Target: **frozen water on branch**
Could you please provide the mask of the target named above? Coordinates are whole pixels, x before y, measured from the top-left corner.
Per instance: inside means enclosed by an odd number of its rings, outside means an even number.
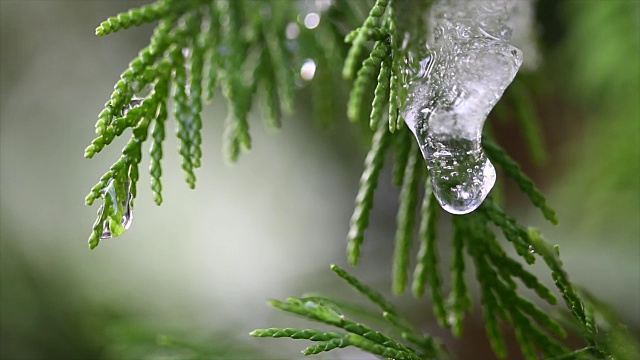
[[[428,40],[426,45],[408,45],[406,63],[405,83],[407,98],[402,110],[405,122],[415,135],[427,164],[434,193],[443,208],[452,214],[464,214],[475,210],[484,200],[495,183],[496,175],[494,168],[481,149],[481,138],[484,121],[515,76],[522,62],[522,52],[509,43],[512,31],[507,25],[510,0],[477,1],[455,0],[439,0],[432,6],[429,18]],[[411,43],[409,35],[404,43]]]

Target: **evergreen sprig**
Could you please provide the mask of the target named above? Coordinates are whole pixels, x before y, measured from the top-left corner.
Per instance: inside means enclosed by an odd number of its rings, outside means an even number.
[[[449,297],[450,308],[448,322],[452,329],[452,333],[456,336],[461,336],[463,329],[463,320],[466,312],[471,310],[471,300],[467,288],[465,280],[465,269],[464,248],[465,236],[464,227],[456,223],[465,221],[460,216],[453,219],[454,223],[452,241],[451,284],[451,291]],[[436,276],[438,272],[436,267],[433,270]],[[485,313],[488,309],[485,305],[484,309]],[[438,317],[439,321],[443,320]]]
[[[539,208],[547,220],[554,224],[559,223],[555,212],[546,202],[546,200],[540,191],[534,184],[532,180],[525,174],[521,170],[517,162],[507,155],[507,153],[497,144],[487,139],[483,139],[482,145],[488,156],[494,164],[499,165],[507,176],[513,179],[524,193],[528,196],[533,205]]]
[[[405,359],[416,360],[432,358],[433,355],[442,351],[440,345],[427,335],[417,333],[412,327],[409,322],[396,312],[393,306],[376,291],[363,284],[352,275],[336,265],[331,265],[332,270],[350,285],[380,307],[379,317],[386,320],[397,329],[402,331],[402,339],[397,339],[375,330],[369,326],[352,320],[343,313],[343,309],[337,308],[335,304],[330,304],[314,301],[310,298],[302,298],[290,297],[283,301],[273,299],[269,301],[270,305],[281,310],[301,316],[310,320],[334,326],[347,332],[346,334],[338,332],[328,332],[312,329],[305,330],[286,328],[256,329],[250,335],[258,337],[289,337],[320,342],[303,350],[303,354],[311,355],[349,346],[355,346],[373,354],[396,359]],[[404,342],[418,343],[420,350],[415,349]]]
[[[396,229],[394,240],[395,245],[393,265],[393,280],[392,285],[394,293],[401,294],[404,292],[408,279],[410,253],[413,241],[413,236],[416,213],[416,207],[418,196],[418,180],[421,174],[421,158],[417,150],[417,146],[413,145],[410,150],[409,157],[405,169],[404,179],[400,196],[400,207],[397,214]]]
[[[565,332],[560,325],[547,314],[532,303],[519,295],[514,291],[517,286],[513,278],[522,278],[524,273],[529,277],[535,277],[519,266],[513,266],[513,261],[501,249],[483,217],[479,214],[467,215],[467,221],[458,225],[468,227],[470,231],[465,231],[465,244],[467,252],[474,262],[477,277],[480,284],[483,304],[485,308],[485,318],[489,339],[496,354],[501,358],[506,358],[506,351],[503,338],[499,331],[497,319],[513,323],[517,338],[524,356],[528,359],[538,359],[534,344],[547,357],[557,356],[570,351],[543,331],[530,320],[535,320],[541,327],[561,337],[565,337]],[[542,284],[525,282],[525,285],[536,288],[539,294],[543,294],[543,298],[554,305],[555,299]]]
[[[168,0],[162,0],[130,10],[109,18],[103,22],[97,27],[95,32],[97,36],[101,36],[105,35],[135,26],[139,26],[145,23],[151,22],[162,18],[167,15],[181,10],[182,7],[186,6],[187,2],[180,2]]]
[[[335,41],[323,41],[331,37],[343,37],[339,30],[328,20],[323,22],[318,31],[305,34],[313,46],[306,45],[305,50],[294,54],[285,37],[285,29],[299,11],[293,2],[274,0],[260,2],[260,11],[255,11],[256,3],[251,1],[171,0],[160,0],[106,19],[95,31],[99,36],[158,20],[149,45],[142,49],[121,75],[96,124],[96,137],[85,150],[85,157],[91,158],[128,129],[132,129],[134,135],[123,150],[122,156],[91,190],[85,201],[89,206],[97,199],[102,199],[103,203],[89,240],[89,248],[95,248],[103,238],[120,235],[125,229],[125,211],[130,215],[137,189],[138,169],[142,154],[141,148],[151,125],[150,169],[153,198],[157,205],[162,204],[161,165],[168,113],[172,113],[176,123],[175,132],[185,180],[190,188],[195,188],[196,177],[194,170],[200,166],[203,121],[201,113],[203,101],[211,101],[218,87],[226,99],[229,110],[224,132],[226,156],[229,161],[236,161],[240,152],[251,148],[248,115],[255,97],[259,96],[268,127],[280,127],[280,112],[292,112],[295,80],[293,69],[298,58],[312,54],[325,64],[336,64]],[[335,55],[326,55],[325,44]],[[154,90],[150,95],[144,95],[148,88]],[[170,97],[173,104],[172,109],[168,104]],[[320,72],[327,76],[327,68]],[[319,101],[328,102],[321,95]]]
[[[390,134],[386,126],[379,124],[378,128],[373,137],[371,147],[365,160],[365,168],[361,176],[359,189],[356,198],[356,204],[354,212],[351,218],[350,229],[347,237],[348,241],[347,249],[348,259],[351,264],[357,264],[360,254],[360,247],[364,239],[364,232],[368,225],[369,213],[373,205],[374,192],[378,182],[379,173],[383,165],[386,150],[388,146]]]

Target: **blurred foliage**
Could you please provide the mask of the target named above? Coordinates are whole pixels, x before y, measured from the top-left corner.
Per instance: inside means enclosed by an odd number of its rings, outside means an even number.
[[[149,360],[170,359],[258,359],[268,355],[242,341],[233,340],[228,334],[210,334],[206,336],[170,329],[155,325],[147,319],[122,311],[120,305],[109,306],[88,301],[75,286],[66,279],[58,276],[53,277],[38,270],[20,250],[3,238],[0,250],[0,281],[2,288],[0,299],[0,358],[8,360],[37,359],[84,360],[88,359],[105,360],[145,359]]]
[[[100,319],[103,314],[96,314],[89,304],[84,303],[74,296],[65,280],[58,277],[50,278],[36,270],[16,247],[8,242],[8,238],[3,238],[0,247],[0,283],[2,287],[0,298],[0,337],[1,341],[0,354],[1,359],[77,359],[100,358],[101,349],[105,346],[105,339],[96,332],[92,322],[101,323]]]
[[[560,59],[572,58],[571,66],[557,65],[558,79],[566,83],[563,98],[580,106],[580,119],[588,122],[585,130],[576,130],[573,135],[582,139],[569,149],[574,163],[569,165],[574,171],[568,173],[561,186],[561,195],[566,203],[581,203],[583,211],[573,214],[583,226],[593,229],[607,227],[627,231],[626,239],[637,239],[640,235],[640,224],[636,221],[640,215],[640,199],[637,192],[640,187],[640,129],[640,47],[640,3],[635,1],[593,1],[587,6],[577,1],[570,1],[562,8],[568,20],[566,37],[556,55],[560,64]],[[609,216],[603,216],[601,209],[614,212]],[[612,206],[611,194],[617,195]],[[629,227],[629,220],[635,225]]]

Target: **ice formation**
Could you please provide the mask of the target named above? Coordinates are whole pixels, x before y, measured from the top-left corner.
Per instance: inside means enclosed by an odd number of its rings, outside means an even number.
[[[481,137],[484,121],[515,76],[522,62],[522,51],[509,44],[512,31],[507,25],[511,0],[477,1],[455,0],[440,0],[432,5],[430,12],[427,44],[411,46],[407,48],[405,79],[407,98],[401,109],[404,120],[416,137],[426,162],[434,194],[443,208],[452,214],[464,214],[475,210],[484,200],[495,183],[496,177],[495,169],[482,150]]]

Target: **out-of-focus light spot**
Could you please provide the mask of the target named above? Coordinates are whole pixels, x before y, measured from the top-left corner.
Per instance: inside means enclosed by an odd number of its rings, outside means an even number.
[[[292,40],[298,37],[300,32],[298,25],[292,22],[288,24],[287,25],[285,31],[285,35],[287,39]]]
[[[312,29],[316,28],[319,24],[320,20],[320,16],[317,13],[313,12],[306,15],[304,20],[304,24],[308,29]]]
[[[318,12],[321,12],[325,11],[332,5],[332,1],[330,0],[316,0],[315,3],[316,9],[317,7]]]
[[[307,81],[308,81],[312,80],[315,74],[316,69],[316,65],[314,61],[311,59],[306,59],[303,64],[300,71],[301,78]]]

